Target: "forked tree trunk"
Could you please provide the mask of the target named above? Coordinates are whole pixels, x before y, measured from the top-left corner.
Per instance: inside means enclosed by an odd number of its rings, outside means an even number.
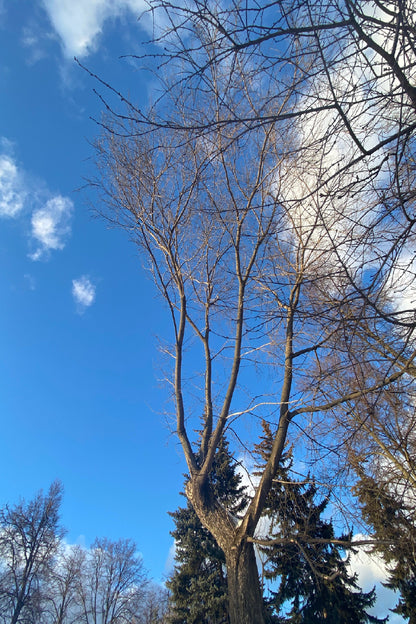
[[[229,615],[231,624],[264,624],[263,603],[255,554],[253,544],[246,541],[243,541],[229,551],[225,552],[227,573],[229,607]]]
[[[209,487],[201,488],[197,479],[188,481],[186,488],[187,497],[191,502],[201,522],[211,533],[224,553],[226,561],[230,624],[264,624],[263,601],[253,543],[247,541],[242,533],[241,526],[237,527],[230,514],[213,497]]]

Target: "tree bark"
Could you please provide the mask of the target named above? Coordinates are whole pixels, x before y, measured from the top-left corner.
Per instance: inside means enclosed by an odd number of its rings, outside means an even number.
[[[253,544],[246,541],[242,541],[225,552],[227,573],[229,608],[229,615],[231,624],[264,624],[263,602],[257,566]]]
[[[253,543],[246,540],[246,532],[241,525],[237,526],[235,521],[223,506],[216,501],[209,486],[205,481],[202,485],[197,476],[189,480],[186,487],[186,494],[193,506],[201,522],[211,533],[224,553],[226,561],[230,624],[264,624],[263,601]]]

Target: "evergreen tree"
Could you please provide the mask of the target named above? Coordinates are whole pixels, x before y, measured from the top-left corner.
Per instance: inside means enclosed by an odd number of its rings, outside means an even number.
[[[365,521],[373,528],[375,537],[378,541],[376,548],[382,555],[389,567],[389,578],[386,586],[400,592],[400,598],[396,607],[393,611],[408,619],[410,624],[416,624],[416,520],[414,504],[406,503],[403,499],[403,492],[399,493],[391,490],[388,483],[378,482],[374,477],[366,476],[363,470],[357,469],[360,479],[355,489],[357,495],[362,505],[362,511]]]
[[[290,476],[292,461],[288,452],[272,487],[264,513],[270,520],[270,541],[275,540],[274,544],[263,549],[268,557],[265,573],[265,577],[271,580],[278,580],[279,585],[270,602],[278,614],[285,611],[286,615],[280,617],[279,621],[294,624],[336,624],[350,622],[357,624],[385,622],[366,612],[375,602],[375,589],[367,593],[359,590],[356,576],[348,573],[347,562],[342,555],[350,536],[342,536],[336,540],[345,541],[345,545],[331,542],[336,539],[332,522],[321,518],[329,502],[328,497],[316,503],[317,487],[308,479],[304,482],[294,481]],[[257,449],[262,461],[266,460],[271,450],[272,438],[270,427],[264,422],[264,435]]]
[[[188,500],[187,506],[170,514],[174,520],[176,527],[172,534],[176,543],[175,567],[172,575],[166,584],[171,593],[170,601],[171,609],[169,620],[170,624],[228,624],[227,585],[224,554],[208,530],[203,527],[192,506]],[[248,503],[241,482],[241,478],[236,472],[229,453],[227,441],[223,441],[218,451],[214,462],[211,479],[214,492],[218,499],[232,514],[237,515]]]

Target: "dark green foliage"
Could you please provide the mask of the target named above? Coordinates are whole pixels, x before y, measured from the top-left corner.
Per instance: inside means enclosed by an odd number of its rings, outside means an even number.
[[[360,478],[355,491],[362,505],[362,511],[365,521],[373,528],[378,544],[376,548],[382,555],[389,567],[390,574],[386,586],[399,592],[401,597],[394,611],[403,617],[408,618],[410,624],[416,624],[416,517],[414,504],[406,503],[403,499],[403,493],[395,492],[390,488],[388,483],[379,482],[373,477],[366,476],[363,470],[357,470]]]
[[[276,477],[265,508],[265,514],[270,520],[270,539],[277,542],[263,549],[268,558],[265,573],[266,578],[277,581],[278,587],[270,602],[277,614],[287,613],[284,617],[280,614],[280,621],[295,624],[307,624],[372,623],[385,621],[369,615],[366,611],[375,603],[375,590],[365,593],[359,590],[356,577],[349,574],[346,561],[343,557],[350,536],[335,538],[332,522],[321,518],[329,502],[328,497],[316,503],[317,488],[313,481],[296,482],[289,476],[292,462],[288,453]],[[264,436],[257,450],[264,463],[270,453],[272,437],[269,426],[264,423]],[[335,539],[345,541],[345,545],[332,543]]]
[[[224,566],[225,562],[223,553],[207,530],[203,528],[189,501],[186,508],[180,508],[172,514],[177,528],[171,533],[176,541],[177,547],[175,559],[176,563],[174,573],[166,584],[171,593],[171,601],[172,611],[169,621],[173,624],[215,622],[222,623],[228,622],[226,601],[227,597],[227,590]]]
[[[175,570],[166,584],[171,593],[171,613],[169,619],[170,624],[225,624],[229,623],[227,604],[227,585],[224,554],[208,530],[203,527],[189,501],[186,506],[170,514],[174,520],[176,527],[172,534],[176,541]],[[233,514],[238,514],[248,503],[240,482],[241,478],[237,475],[229,454],[227,443],[223,442],[214,461],[211,482],[215,496]]]

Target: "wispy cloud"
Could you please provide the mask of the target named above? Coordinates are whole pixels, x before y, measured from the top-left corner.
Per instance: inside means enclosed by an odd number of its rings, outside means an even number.
[[[33,212],[31,221],[32,227],[32,236],[37,245],[37,248],[34,253],[30,254],[31,259],[38,260],[45,256],[52,250],[60,250],[64,248],[66,240],[71,231],[70,225],[70,221],[73,209],[73,203],[69,198],[58,195],[47,201],[45,205]]]
[[[22,177],[15,162],[12,157],[5,155],[0,155],[0,216],[12,218],[17,217],[23,209],[26,195],[23,182]]]
[[[96,290],[95,286],[91,281],[88,276],[84,275],[79,278],[72,281],[72,294],[76,303],[78,312],[82,314],[86,308],[91,306],[94,303],[95,299]]]
[[[48,39],[48,35],[42,32],[39,28],[37,24],[28,24],[22,28],[21,44],[26,48],[26,61],[30,66],[39,61],[47,56],[45,45],[45,41]],[[55,36],[51,37],[55,39]]]
[[[147,8],[144,0],[106,0],[57,0],[43,0],[43,5],[54,29],[60,39],[64,55],[68,58],[75,56],[83,57],[95,50],[100,35],[106,21],[119,17],[128,12],[137,17]]]
[[[175,559],[177,547],[176,541],[174,540],[169,549],[165,564],[164,571],[164,575],[167,577],[171,575],[173,571],[175,563]]]
[[[36,279],[30,274],[28,273],[24,275],[24,279],[27,287],[29,290],[34,291],[36,288]]]
[[[71,230],[71,220],[73,209],[73,203],[68,197],[51,193],[43,181],[35,179],[20,166],[14,156],[13,144],[4,137],[0,137],[0,218],[14,219],[21,218],[25,220],[30,219],[31,225],[29,238],[33,251],[28,256],[34,261],[48,256],[51,251],[63,249]]]

